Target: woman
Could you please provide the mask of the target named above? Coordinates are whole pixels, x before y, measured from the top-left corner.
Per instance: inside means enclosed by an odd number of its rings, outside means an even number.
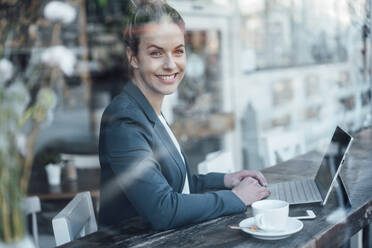
[[[246,206],[269,195],[264,176],[260,172],[242,171],[230,174],[212,173],[205,175],[192,175],[185,155],[161,113],[161,108],[164,97],[175,92],[184,75],[186,65],[185,42],[184,38],[185,30],[184,21],[178,12],[162,1],[143,1],[134,7],[133,14],[125,33],[126,53],[132,71],[131,80],[124,88],[123,92],[112,101],[105,111],[102,120],[99,145],[99,152],[101,167],[101,185],[99,223],[100,227],[115,224],[134,216],[140,216],[155,229],[162,230],[215,218],[222,215],[238,213],[246,210]],[[219,191],[203,193],[203,190],[221,188]]]

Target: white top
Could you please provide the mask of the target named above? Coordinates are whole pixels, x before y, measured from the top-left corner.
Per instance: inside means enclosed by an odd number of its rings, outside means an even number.
[[[177,149],[183,161],[183,162],[185,166],[185,161],[181,151],[180,146],[175,136],[162,115],[159,115],[158,117],[165,128],[169,136],[173,142]],[[189,183],[187,175],[187,171],[186,169],[186,174],[184,186],[182,192],[184,194],[189,194],[190,192],[189,187]]]

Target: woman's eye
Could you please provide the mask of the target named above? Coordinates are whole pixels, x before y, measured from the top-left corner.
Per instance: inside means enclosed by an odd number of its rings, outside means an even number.
[[[181,55],[184,53],[184,50],[180,49],[178,50],[176,50],[176,54]]]
[[[154,57],[158,57],[162,54],[161,53],[157,51],[154,51],[149,54]]]

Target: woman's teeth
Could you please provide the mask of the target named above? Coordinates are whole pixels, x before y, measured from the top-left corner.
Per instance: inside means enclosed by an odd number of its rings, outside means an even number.
[[[169,75],[159,75],[158,77],[164,80],[171,80],[175,78],[176,74],[171,75],[167,76]]]

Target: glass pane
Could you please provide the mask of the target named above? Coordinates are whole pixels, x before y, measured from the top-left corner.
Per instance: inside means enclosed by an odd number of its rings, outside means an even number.
[[[218,112],[221,108],[221,95],[220,90],[222,77],[221,54],[221,36],[220,31],[211,29],[213,30],[189,30],[186,34],[186,48],[188,60],[186,72],[185,76],[178,90],[178,102],[174,109],[176,118],[182,118],[188,116],[198,116]]]

